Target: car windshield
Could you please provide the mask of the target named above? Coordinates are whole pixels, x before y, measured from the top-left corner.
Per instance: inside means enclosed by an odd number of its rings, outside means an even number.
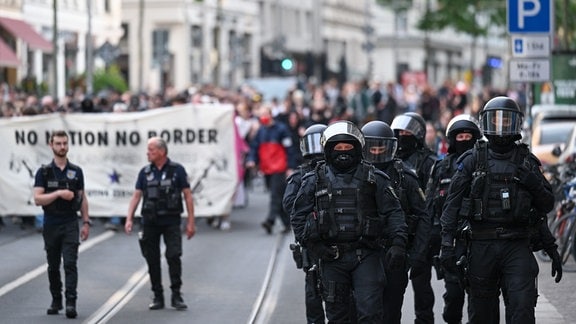
[[[541,131],[540,144],[544,145],[547,144],[555,144],[566,143],[569,139],[570,133],[575,124],[573,123],[551,123],[542,125]]]

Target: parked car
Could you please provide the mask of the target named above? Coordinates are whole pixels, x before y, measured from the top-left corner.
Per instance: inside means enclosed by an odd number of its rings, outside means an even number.
[[[532,153],[536,155],[544,164],[556,164],[559,160],[559,156],[552,153],[553,150],[558,147],[561,152],[565,152],[565,148],[570,140],[572,132],[576,124],[576,106],[551,106],[547,109],[541,108],[536,109],[536,114],[531,123],[530,146]]]

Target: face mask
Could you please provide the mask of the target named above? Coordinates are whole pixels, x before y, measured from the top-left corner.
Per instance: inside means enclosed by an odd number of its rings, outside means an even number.
[[[499,153],[505,153],[511,150],[511,148],[514,144],[515,140],[515,136],[504,136],[486,135],[491,145],[491,149]]]
[[[259,119],[262,125],[267,126],[271,124],[271,117],[269,116],[261,116]]]
[[[357,163],[355,157],[350,153],[353,151],[338,151],[334,150],[331,154],[331,158],[332,166],[339,171],[346,172],[352,169]]]
[[[474,146],[474,141],[470,140],[468,141],[456,141],[453,143],[454,151],[457,154],[461,154],[468,150],[473,148]]]
[[[408,156],[415,152],[417,148],[417,143],[418,145],[416,138],[413,136],[398,136],[398,152],[397,152],[399,156]]]

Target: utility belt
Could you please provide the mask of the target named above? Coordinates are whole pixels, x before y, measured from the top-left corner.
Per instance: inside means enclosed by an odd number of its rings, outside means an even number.
[[[466,235],[468,239],[473,240],[490,240],[501,239],[505,240],[516,239],[521,239],[530,238],[532,235],[531,231],[524,229],[508,229],[501,227],[497,228],[477,230],[468,230]]]

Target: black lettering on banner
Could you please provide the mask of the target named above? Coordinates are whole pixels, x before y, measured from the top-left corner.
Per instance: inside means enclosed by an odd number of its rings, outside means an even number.
[[[129,144],[134,146],[139,144],[140,142],[140,136],[138,132],[136,131],[132,131],[129,133],[125,131],[117,131],[116,134],[116,146],[125,146]]]
[[[15,131],[15,141],[17,145],[21,144],[25,145],[28,144],[32,145],[36,145],[38,140],[38,136],[36,132],[35,131],[31,131],[27,132],[23,130],[19,131]]]
[[[101,146],[108,146],[108,132],[100,132],[86,131],[88,132],[70,130],[68,132],[70,140],[70,144],[79,146],[83,145],[94,146],[94,145]]]
[[[160,133],[154,130],[148,130],[148,138],[154,137],[158,136],[170,144],[190,144],[194,143],[203,144],[217,143],[218,129],[197,129],[199,130],[187,129],[184,130],[180,129],[175,129],[171,131],[165,129],[160,131]]]

